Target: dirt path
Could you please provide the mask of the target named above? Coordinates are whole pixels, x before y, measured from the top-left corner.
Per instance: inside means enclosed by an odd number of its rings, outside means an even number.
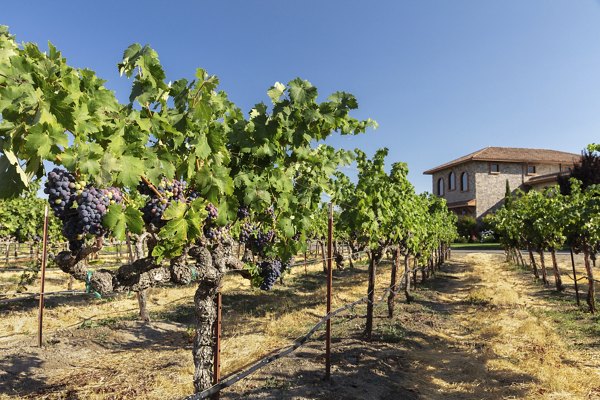
[[[580,335],[590,317],[583,315],[578,326],[565,329],[565,321],[552,319],[553,312],[578,315],[579,311],[572,311],[574,300],[553,297],[552,292],[533,282],[527,273],[512,269],[504,263],[501,254],[464,254],[455,257],[438,278],[427,282],[416,294],[417,300],[414,304],[398,307],[400,312],[392,319],[385,318],[386,310],[382,305],[377,308],[376,330],[378,335],[372,343],[360,340],[363,310],[358,307],[352,315],[334,324],[334,337],[344,337],[334,342],[334,378],[330,384],[322,381],[323,369],[322,344],[316,342],[231,388],[224,398],[298,399],[530,399],[600,399],[600,336]]]

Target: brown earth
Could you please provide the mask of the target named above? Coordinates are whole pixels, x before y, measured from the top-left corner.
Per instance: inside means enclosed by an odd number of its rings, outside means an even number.
[[[467,254],[453,259],[438,276],[418,286],[415,302],[409,305],[400,302],[395,317],[388,320],[385,305],[376,306],[374,340],[366,343],[361,337],[364,320],[364,306],[359,306],[335,319],[333,327],[333,379],[329,382],[323,381],[324,362],[321,332],[306,346],[224,391],[221,398],[296,399],[591,399],[600,398],[600,331],[596,318],[578,309],[570,293],[557,294],[533,281],[529,273],[509,267],[498,254]],[[193,366],[191,358],[192,312],[190,300],[194,288],[155,289],[149,299],[154,323],[145,325],[135,321],[136,304],[133,296],[124,295],[113,299],[91,300],[84,296],[50,300],[45,348],[35,348],[35,301],[13,304],[0,308],[0,398],[56,398],[83,399],[176,398],[191,393]],[[273,350],[284,346],[306,331],[323,315],[324,286],[319,264],[306,271],[300,267],[272,293],[257,292],[237,277],[228,278],[224,290],[224,316],[223,371],[225,375]],[[334,308],[366,294],[366,272],[363,266],[354,270],[336,271]],[[382,266],[378,275],[379,287],[388,286],[390,266]]]
[[[502,256],[489,254],[470,254],[453,259],[444,269],[444,273],[417,292],[417,302],[399,307],[401,311],[392,321],[385,318],[385,306],[378,307],[377,338],[372,342],[365,342],[358,336],[360,325],[353,320],[336,324],[333,337],[346,337],[333,342],[333,377],[331,382],[323,382],[323,346],[317,342],[289,358],[281,360],[230,390],[224,398],[301,399],[593,399],[600,398],[600,335],[579,335],[577,329],[569,332],[562,320],[554,321],[547,312],[578,313],[571,297],[558,295],[534,282],[527,273],[512,269],[505,264]],[[595,318],[582,313],[580,329],[587,333],[586,324],[599,324]],[[552,296],[559,296],[558,302]]]

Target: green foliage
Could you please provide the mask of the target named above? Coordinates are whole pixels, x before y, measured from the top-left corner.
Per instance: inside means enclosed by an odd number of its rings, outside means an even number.
[[[36,197],[37,185],[33,185],[18,197],[10,199],[0,200],[0,238],[13,238],[22,243],[23,242],[35,240],[41,240],[43,233],[44,210],[47,204],[45,200]],[[57,218],[49,211],[49,223],[48,236],[50,240],[54,241],[60,238],[61,232],[61,227]]]
[[[456,226],[458,235],[462,237],[467,238],[468,241],[472,241],[472,239],[477,237],[478,233],[478,224],[475,218],[471,216],[460,216],[457,220]]]
[[[569,175],[565,176],[559,176],[558,183],[563,194],[569,194],[571,191],[570,179],[574,178],[581,182],[583,190],[589,186],[597,184],[600,184],[600,153],[592,150],[584,150],[579,163],[573,167]]]
[[[592,143],[587,146],[588,151],[593,152],[600,152],[600,144]]]
[[[376,125],[372,120],[356,120],[349,114],[359,106],[352,94],[335,92],[322,102],[317,101],[319,91],[307,81],[297,78],[286,84],[277,83],[267,91],[272,104],[259,103],[245,116],[218,87],[218,78],[199,68],[193,80],[179,79],[169,83],[156,52],[148,46],[135,44],[126,49],[118,66],[119,73],[133,80],[128,104],[119,104],[115,96],[92,71],[73,68],[50,43],[48,52],[43,52],[34,44],[18,45],[3,27],[0,32],[0,181],[12,183],[2,186],[1,197],[14,196],[44,174],[44,160],[66,168],[78,179],[100,187],[116,186],[122,189],[127,208],[111,207],[103,222],[115,237],[123,238],[126,230],[139,233],[143,224],[140,213],[136,210],[140,200],[137,187],[141,179],[157,186],[163,178],[186,181],[189,190],[201,195],[197,203],[172,203],[163,214],[167,222],[158,234],[159,240],[153,254],[159,259],[178,255],[187,243],[194,242],[202,234],[204,213],[202,205],[211,202],[219,209],[218,226],[228,226],[233,233],[238,229],[237,210],[242,204],[252,210],[251,219],[263,229],[275,231],[277,239],[269,243],[264,256],[288,259],[302,247],[293,237],[306,237],[313,213],[318,209],[323,191],[330,191],[331,177],[339,166],[353,161],[352,153],[319,143],[336,133],[343,135],[359,134]]]
[[[341,210],[336,223],[336,234],[350,241],[356,249],[368,248],[378,252],[388,246],[399,246],[404,253],[428,257],[442,242],[449,243],[457,236],[454,225],[456,217],[448,211],[444,200],[431,195],[417,195],[407,178],[408,170],[405,163],[394,163],[389,174],[385,170],[385,159],[388,149],[379,149],[370,161],[363,153],[357,149],[358,182],[354,184],[340,172],[336,173],[334,202]]]
[[[513,247],[530,246],[539,250],[546,250],[557,249],[566,244],[573,246],[576,250],[586,248],[592,252],[596,252],[600,241],[600,229],[598,225],[600,221],[600,187],[594,184],[583,191],[580,181],[572,179],[570,184],[572,189],[570,195],[562,195],[557,185],[546,189],[542,192],[533,190],[527,193],[520,192],[513,200],[510,207],[503,206],[494,217],[494,228],[501,238],[502,243],[506,246]]]

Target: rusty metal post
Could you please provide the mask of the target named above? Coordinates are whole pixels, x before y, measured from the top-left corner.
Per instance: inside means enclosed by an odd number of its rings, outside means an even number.
[[[577,277],[575,267],[574,256],[572,247],[570,247],[570,254],[571,258],[573,275],[575,288],[577,305],[580,306],[580,299],[578,287]]]
[[[326,311],[328,315],[331,311],[332,301],[332,259],[333,257],[332,252],[333,230],[333,205],[330,201],[329,205],[328,222],[327,258],[327,307]],[[326,370],[325,379],[329,381],[331,374],[331,319],[328,318],[326,328]]]
[[[48,205],[46,205],[44,214],[43,233],[43,246],[42,250],[41,273],[41,278],[39,300],[38,327],[38,346],[42,348],[43,326],[43,319],[44,299],[45,277],[47,254],[47,242],[48,220]]]
[[[213,385],[219,384],[220,378],[220,364],[221,342],[222,316],[222,295],[220,287],[218,293],[217,291],[216,299],[217,317],[215,323],[215,343],[214,356],[213,369],[214,367],[213,376]],[[220,396],[220,391],[211,396],[212,400],[219,400]]]

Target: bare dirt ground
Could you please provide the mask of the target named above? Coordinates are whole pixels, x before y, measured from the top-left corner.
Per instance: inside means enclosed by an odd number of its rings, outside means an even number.
[[[399,296],[395,317],[389,320],[385,305],[377,306],[373,341],[365,342],[361,337],[365,311],[362,305],[335,319],[333,327],[333,378],[329,383],[322,380],[324,369],[322,334],[287,358],[281,359],[223,392],[222,399],[444,399],[600,399],[600,321],[577,308],[571,293],[558,294],[533,281],[530,274],[506,265],[501,254],[468,254],[454,257],[438,276],[418,286],[415,302],[407,306]],[[193,288],[156,289],[150,296],[150,308],[154,322],[149,326],[136,322],[136,297],[123,295],[113,299],[91,300],[85,296],[51,299],[48,306],[46,344],[44,348],[35,347],[35,301],[0,307],[0,398],[87,399],[176,398],[192,392],[191,328],[193,321],[191,302]],[[319,264],[305,272],[301,266],[271,294],[250,289],[247,283],[237,278],[227,279],[224,290],[224,318],[223,371],[226,375],[275,349],[285,346],[315,323],[323,313],[324,286]],[[334,308],[366,294],[366,274],[363,266],[354,270],[336,271]],[[389,285],[389,266],[383,266],[378,274],[379,288]]]
[[[418,300],[412,304],[398,307],[401,311],[392,321],[385,318],[385,307],[378,307],[377,339],[369,343],[360,339],[360,325],[353,319],[335,325],[333,336],[346,338],[335,341],[333,347],[333,380],[323,383],[323,346],[316,342],[287,359],[283,359],[232,389],[224,398],[299,399],[520,399],[600,399],[600,339],[593,327],[599,321],[575,309],[573,299],[567,295],[553,295],[551,291],[532,281],[528,273],[512,269],[503,262],[503,256],[490,254],[468,254],[453,259],[438,278],[429,282],[417,292]],[[570,326],[567,321],[552,318],[558,312],[575,313],[580,325]]]

